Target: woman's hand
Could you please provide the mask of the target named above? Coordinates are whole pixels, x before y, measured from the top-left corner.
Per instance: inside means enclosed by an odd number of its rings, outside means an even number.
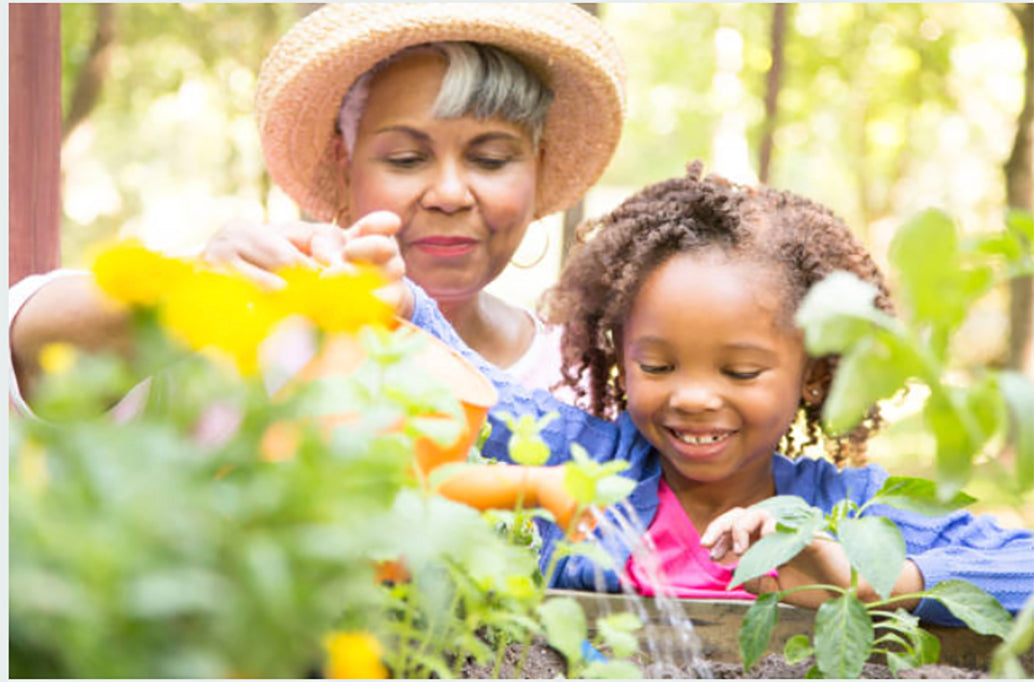
[[[227,267],[243,274],[261,286],[273,289],[283,286],[283,281],[274,273],[280,269],[292,266],[301,266],[315,269],[340,263],[346,239],[344,231],[332,224],[303,222],[299,221],[265,224],[237,220],[229,222],[208,241],[200,257],[209,264]]]
[[[345,231],[345,243],[341,256],[341,263],[332,268],[349,268],[352,263],[366,263],[379,268],[387,281],[386,285],[375,292],[377,296],[394,308],[397,316],[407,319],[412,315],[413,303],[412,295],[403,280],[405,272],[405,265],[395,236],[401,227],[401,220],[396,214],[386,211],[378,211],[364,216]]]
[[[347,270],[355,263],[367,263],[379,268],[389,282],[376,293],[402,317],[409,317],[412,312],[412,298],[402,279],[406,271],[395,236],[402,225],[398,215],[385,211],[377,211],[363,217],[345,230],[331,224],[296,221],[270,224],[262,224],[245,221],[230,221],[206,245],[201,256],[204,261],[236,270],[261,286],[273,289],[283,286],[283,281],[275,272],[285,267],[300,266],[329,271]]]
[[[756,594],[775,592],[817,584],[834,585],[845,589],[850,587],[851,567],[846,553],[840,544],[823,537],[817,537],[799,553],[778,568],[775,576],[765,575],[746,581],[743,585],[744,589]],[[734,508],[718,517],[710,524],[701,538],[701,545],[710,548],[712,560],[726,563],[737,560],[752,545],[762,538],[776,531],[776,519],[769,511],[755,508]],[[907,560],[892,592],[892,596],[923,590],[923,578],[915,564]],[[784,602],[813,609],[838,594],[825,590],[804,590],[784,597]],[[866,603],[881,599],[865,580],[859,576],[858,597]],[[910,610],[918,604],[918,600],[910,599],[897,602],[894,606]]]

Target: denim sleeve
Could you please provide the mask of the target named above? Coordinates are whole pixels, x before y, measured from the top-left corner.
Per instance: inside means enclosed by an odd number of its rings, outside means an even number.
[[[875,503],[865,511],[864,516],[881,516],[893,521],[903,535],[907,558],[913,561],[922,573],[926,590],[949,579],[961,579],[976,585],[991,594],[1014,616],[1034,591],[1034,537],[1029,530],[1002,529],[990,516],[975,516],[965,510],[939,516],[928,516]],[[884,469],[875,465],[838,471],[832,463],[824,460],[793,461],[777,458],[775,470],[778,492],[798,495],[827,512],[841,499],[848,496],[860,505],[872,499],[889,476]],[[923,620],[937,624],[963,626],[937,599],[923,599],[913,612]]]
[[[415,284],[407,282],[414,295],[415,303],[412,322],[456,350],[491,381],[499,395],[498,403],[488,412],[491,434],[481,450],[484,456],[511,463],[508,448],[510,432],[501,415],[542,417],[550,413],[559,415],[539,433],[550,450],[549,465],[563,464],[571,459],[570,447],[573,442],[581,445],[595,461],[625,459],[630,465],[622,474],[638,483],[625,505],[608,509],[607,516],[621,515],[623,522],[644,532],[655,515],[658,503],[657,490],[661,474],[659,462],[648,442],[640,434],[626,413],[613,423],[596,418],[555,398],[543,389],[530,390],[470,349],[442,316],[435,303]],[[569,589],[621,591],[617,573],[611,568],[602,569],[586,556],[565,556],[557,560],[549,577],[552,559],[557,543],[563,539],[563,532],[555,524],[543,522],[538,524],[544,540],[539,565],[550,580],[550,586]],[[617,571],[622,571],[631,549],[604,538],[604,549],[613,556]]]
[[[491,381],[498,393],[498,403],[489,411],[490,436],[483,448],[483,455],[503,461],[510,461],[508,450],[510,432],[502,418],[502,415],[542,417],[553,412],[559,416],[545,427],[540,435],[550,450],[549,465],[559,464],[570,460],[570,443],[579,443],[594,460],[607,461],[624,455],[622,448],[628,448],[635,439],[624,426],[594,417],[580,409],[561,402],[544,389],[529,389],[469,348],[439,311],[435,302],[418,286],[406,280],[414,296],[414,310],[411,321],[457,351]]]

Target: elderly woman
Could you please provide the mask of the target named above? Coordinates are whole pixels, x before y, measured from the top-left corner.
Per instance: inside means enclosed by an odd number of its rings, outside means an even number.
[[[623,66],[612,40],[593,16],[569,4],[419,3],[348,3],[325,6],[299,22],[275,45],[260,73],[256,103],[263,150],[271,176],[310,217],[327,222],[260,225],[239,223],[226,226],[207,245],[202,256],[275,286],[277,268],[302,262],[318,268],[359,257],[377,236],[397,238],[408,277],[427,290],[468,346],[532,387],[549,387],[559,379],[559,337],[528,311],[494,297],[483,289],[505,269],[532,221],[575,203],[602,174],[617,144],[623,116]],[[85,348],[127,348],[123,315],[100,300],[87,275],[60,271],[20,281],[10,292],[11,387],[15,404],[31,392],[39,350],[50,341],[67,341]],[[351,235],[368,235],[362,249],[349,253]]]

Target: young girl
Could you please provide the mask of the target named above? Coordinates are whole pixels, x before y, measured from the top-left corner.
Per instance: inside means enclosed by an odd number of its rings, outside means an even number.
[[[432,302],[415,286],[413,321],[462,351],[496,384],[501,398],[491,417],[492,434],[483,449],[486,456],[507,460],[508,429],[494,414],[561,414],[541,435],[552,451],[551,465],[568,460],[570,443],[580,443],[596,460],[626,459],[631,465],[625,473],[639,482],[629,501],[658,550],[658,560],[678,597],[751,597],[745,590],[726,591],[736,560],[754,541],[774,528],[770,517],[747,507],[775,495],[796,495],[826,512],[846,496],[861,504],[877,491],[888,474],[876,466],[841,469],[829,461],[798,457],[802,446],[790,428],[800,416],[808,444],[817,440],[820,414],[836,365],[835,357],[809,358],[792,317],[808,289],[834,270],[847,270],[879,287],[878,306],[890,310],[889,296],[875,264],[844,224],[826,209],[789,193],[740,187],[714,177],[702,179],[699,162],[684,177],[649,186],[589,228],[595,237],[575,252],[548,300],[550,315],[564,323],[565,378],[591,414],[555,401],[545,390],[527,391],[467,350],[437,312]],[[967,579],[994,595],[1010,612],[1017,612],[1034,589],[1034,542],[1029,531],[1000,529],[990,519],[961,512],[934,518],[880,506],[872,511],[893,520],[904,534],[908,557],[892,595],[921,591],[949,578]],[[816,542],[792,560],[748,588],[765,591],[819,583],[849,584],[849,567],[836,543]],[[595,590],[598,570],[586,556],[560,558],[552,586]],[[866,436],[879,422],[876,411],[852,435],[827,441],[837,464],[862,461]],[[627,548],[612,548],[624,559],[623,572],[605,571],[606,589],[616,592],[624,579],[648,594],[644,568]],[[901,600],[900,605],[933,622],[958,623],[937,601]],[[548,563],[561,529],[545,527],[543,566]],[[794,603],[816,606],[828,595],[814,591],[797,594]],[[863,583],[860,597],[873,601],[877,595]]]

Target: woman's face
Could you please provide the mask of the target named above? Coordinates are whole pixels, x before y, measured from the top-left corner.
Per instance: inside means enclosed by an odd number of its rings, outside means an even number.
[[[389,210],[400,216],[403,225],[398,237],[408,276],[441,303],[472,298],[501,273],[519,245],[534,214],[538,157],[529,133],[518,125],[497,119],[479,120],[469,116],[451,119],[434,118],[432,110],[445,70],[445,59],[434,53],[418,52],[389,66],[372,80],[366,110],[361,118],[347,175],[353,219],[377,210]]]

